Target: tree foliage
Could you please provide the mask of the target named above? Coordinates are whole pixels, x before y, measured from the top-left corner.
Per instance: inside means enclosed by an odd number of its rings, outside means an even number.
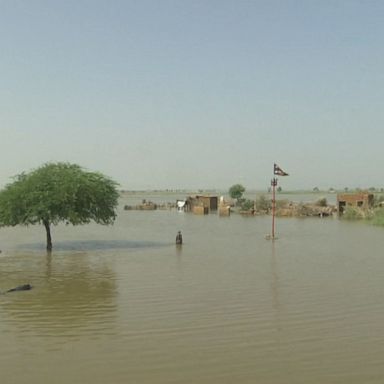
[[[328,203],[326,198],[324,197],[318,200],[316,200],[318,201],[314,204],[321,207],[327,207]]]
[[[247,199],[243,199],[241,202],[241,209],[245,211],[250,211],[248,210],[254,209],[255,205],[255,202],[253,200]]]
[[[234,199],[238,199],[238,200],[242,198],[243,194],[245,191],[245,187],[240,184],[233,184],[229,189],[229,193],[230,197]]]
[[[118,202],[117,182],[99,173],[85,171],[79,165],[66,163],[49,163],[29,173],[23,173],[15,177],[15,181],[7,185],[0,193],[0,226],[6,226],[43,224],[47,232],[47,249],[51,249],[52,245],[50,237],[50,224],[56,225],[60,222],[70,223],[74,225],[85,224],[91,221],[101,224],[112,224],[117,216],[115,212]]]
[[[256,209],[259,211],[263,211],[267,212],[272,208],[272,204],[271,199],[268,199],[265,195],[261,195],[256,198]]]

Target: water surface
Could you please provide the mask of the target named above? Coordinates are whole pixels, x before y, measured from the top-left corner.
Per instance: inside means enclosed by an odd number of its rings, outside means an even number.
[[[0,287],[2,291],[20,284],[30,283],[35,287],[30,291],[0,295],[0,334],[2,345],[0,352],[1,384],[77,383],[210,383],[316,384],[331,383],[384,383],[384,339],[382,329],[384,318],[384,286],[383,229],[359,223],[350,223],[332,219],[277,219],[278,241],[272,242],[264,238],[270,231],[270,217],[240,217],[220,218],[216,215],[198,216],[170,211],[125,211],[120,209],[117,223],[111,227],[92,225],[77,227],[61,225],[53,229],[54,251],[48,256],[44,250],[44,229],[39,227],[1,229]],[[178,230],[182,231],[184,240],[183,248],[176,248],[174,241]]]

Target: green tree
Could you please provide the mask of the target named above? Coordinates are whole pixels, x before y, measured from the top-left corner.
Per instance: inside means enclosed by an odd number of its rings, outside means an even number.
[[[116,210],[119,194],[116,188],[118,184],[111,179],[99,173],[86,171],[76,164],[62,163],[48,163],[28,173],[23,173],[15,177],[15,181],[7,185],[0,193],[0,226],[9,226],[43,224],[46,230],[47,242],[47,251],[52,250],[52,243],[50,225],[56,225],[60,222],[70,223],[74,225],[86,224],[93,220],[97,223],[107,225],[113,223],[116,217]]]
[[[239,200],[242,198],[243,194],[245,191],[245,187],[240,184],[233,184],[229,189],[229,194],[231,198]]]

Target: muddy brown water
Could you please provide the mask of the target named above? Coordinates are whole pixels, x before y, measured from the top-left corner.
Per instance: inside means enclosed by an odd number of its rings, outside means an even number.
[[[170,211],[125,211],[120,208],[117,222],[111,227],[92,225],[77,227],[63,225],[53,228],[54,252],[48,256],[44,250],[44,232],[42,227],[1,228],[0,291],[25,283],[33,284],[32,291],[14,292],[0,296],[0,368],[2,384],[81,383],[141,383],[178,383],[221,384],[225,383],[302,384],[346,383],[384,383],[384,229],[335,219],[278,219],[276,232],[280,238],[274,242],[264,239],[270,231],[271,217],[244,218],[236,215],[221,219],[216,215],[198,216]],[[174,242],[178,230],[183,231],[184,245],[177,249]]]

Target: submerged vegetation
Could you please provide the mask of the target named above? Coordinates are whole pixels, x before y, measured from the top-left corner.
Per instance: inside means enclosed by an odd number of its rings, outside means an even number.
[[[347,206],[344,212],[342,218],[346,220],[365,220],[370,223],[374,225],[380,226],[384,226],[384,208],[383,204],[384,200],[384,195],[380,194],[381,195],[375,195],[374,198],[372,207],[365,209],[361,207],[351,206]]]
[[[375,209],[373,217],[372,216],[371,221],[373,225],[384,226],[384,208],[382,207]]]
[[[361,207],[348,206],[343,213],[343,214],[342,218],[346,220],[357,220],[366,219],[371,216],[370,212],[367,210],[360,208]]]

